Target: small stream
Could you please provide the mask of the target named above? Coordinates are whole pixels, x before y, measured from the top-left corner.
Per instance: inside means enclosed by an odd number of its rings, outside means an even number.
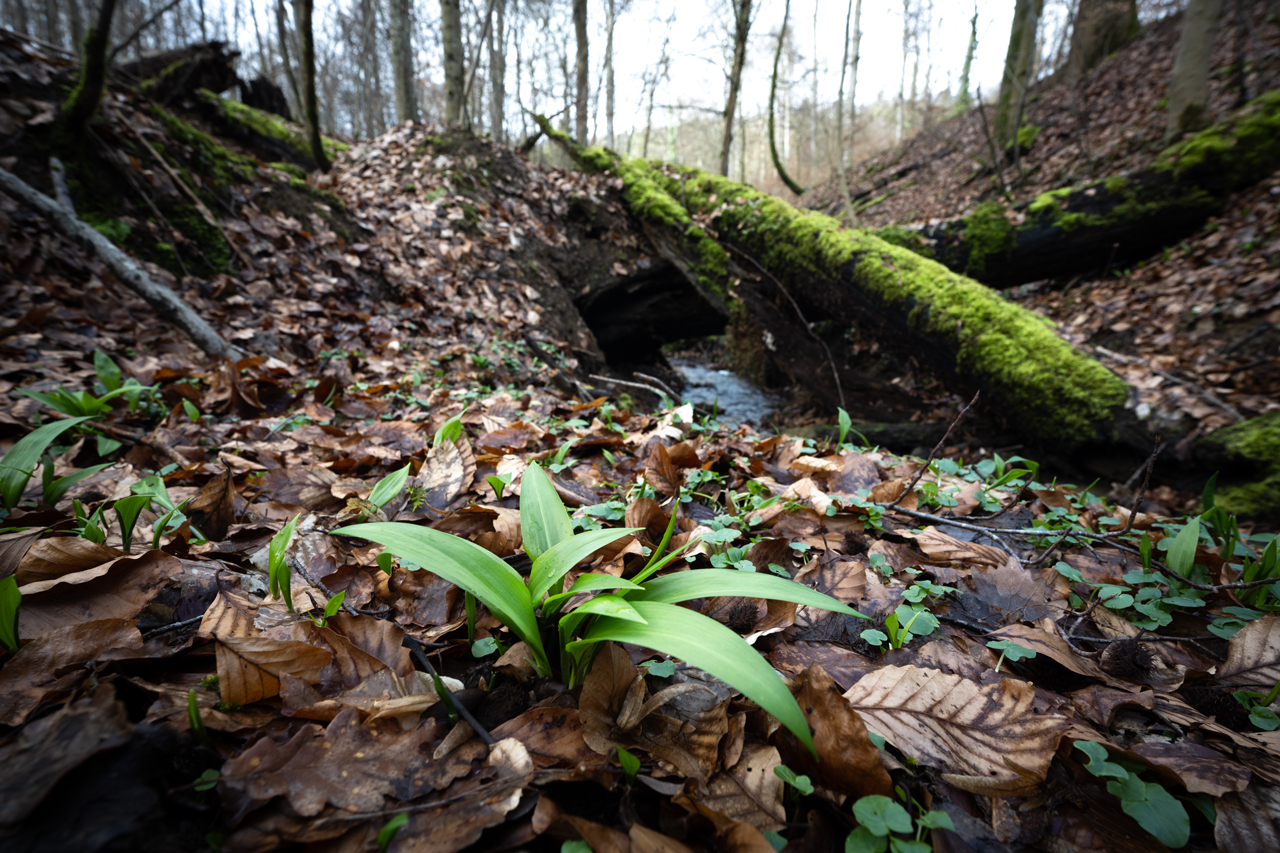
[[[780,406],[780,400],[727,369],[720,369],[686,358],[676,358],[670,362],[687,384],[682,394],[685,400],[707,409],[716,411],[720,420],[727,425],[749,423],[757,427],[763,426],[772,412]]]

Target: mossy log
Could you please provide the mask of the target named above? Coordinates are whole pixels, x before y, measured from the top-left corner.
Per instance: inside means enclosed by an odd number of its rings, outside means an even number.
[[[176,98],[193,98],[199,90],[204,89],[217,93],[226,91],[239,82],[233,66],[240,52],[228,49],[227,42],[213,41],[193,44],[180,48],[147,54],[135,60],[115,65],[111,70],[113,77],[130,85],[135,85],[152,99],[162,103],[172,102]]]
[[[295,164],[309,171],[317,169],[303,128],[278,116],[233,100],[220,97],[212,90],[198,90],[196,94],[196,103],[202,117],[212,125],[220,136],[234,140],[266,162],[280,161]],[[325,150],[331,160],[339,153],[349,149],[350,145],[326,136],[321,136]]]
[[[1115,176],[1080,187],[1059,189],[1010,207],[1001,202],[985,202],[964,218],[916,230],[897,228],[882,229],[879,236],[931,258],[956,271],[998,288],[1049,278],[1058,278],[1146,258],[1195,231],[1210,216],[1220,212],[1228,194],[1260,182],[1280,166],[1280,93],[1279,89],[1260,96],[1222,123],[1168,148],[1147,168],[1129,175]]]
[[[584,169],[617,175],[631,213],[668,237],[672,252],[685,258],[696,286],[727,305],[731,315],[747,316],[766,332],[781,329],[801,330],[782,345],[775,336],[774,358],[785,370],[787,360],[797,358],[814,320],[871,330],[883,343],[927,363],[957,389],[983,388],[991,411],[999,411],[1014,429],[1042,446],[1060,451],[1090,443],[1150,449],[1150,431],[1131,414],[1131,388],[1121,378],[1056,335],[1051,322],[1001,297],[998,293],[937,263],[865,231],[845,229],[831,216],[798,210],[778,198],[700,170],[622,157],[601,147],[582,149],[543,121],[543,131],[565,147]],[[815,356],[801,369],[787,372],[828,402],[839,394],[825,357]],[[893,420],[862,410],[855,412],[869,420]],[[860,388],[869,399],[875,393],[863,379]]]
[[[1199,440],[1195,447],[1195,460],[1207,470],[1219,472],[1216,490],[1216,503],[1230,513],[1274,524],[1280,523],[1280,412],[1272,412],[1218,430]]]

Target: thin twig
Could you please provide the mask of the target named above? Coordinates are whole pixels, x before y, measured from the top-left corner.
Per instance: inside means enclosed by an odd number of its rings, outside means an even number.
[[[142,33],[166,13],[183,1],[181,0],[171,0],[171,2],[156,12],[142,23],[123,41],[113,49],[106,62],[108,69],[114,63],[116,56],[130,46],[138,37]]]
[[[672,398],[674,403],[675,398],[658,388],[642,383],[618,379],[596,374],[589,374],[587,378],[598,381],[605,382],[646,391],[660,398],[665,395]]]
[[[633,371],[633,375],[649,382],[667,391],[668,395],[673,401],[678,399],[679,395],[675,392],[664,382],[657,378],[637,371]]]
[[[830,366],[837,389],[840,407],[844,408],[846,404],[838,369],[834,358],[827,344],[813,329],[812,325],[808,322],[795,299],[777,277],[764,268],[761,264],[748,254],[732,244],[726,243],[726,246],[741,255],[753,264],[759,271],[772,280],[791,304],[805,329],[823,348]]]
[[[992,156],[993,167],[999,184],[1000,193],[1007,201],[1011,200],[1009,189],[1004,177],[1001,165],[1001,155],[992,137],[985,113],[985,106],[982,101],[981,86],[977,88],[978,104],[977,110],[981,120],[981,126]]]
[[[472,714],[461,701],[453,701],[453,705],[458,717],[470,725],[477,736],[489,747],[495,746],[497,742],[487,730],[483,728]],[[406,634],[403,641],[410,649],[413,657],[418,663],[434,680],[438,679],[438,675],[429,660],[421,643],[415,638]],[[451,693],[441,680],[440,687],[447,693]]]
[[[959,412],[946,431],[917,471],[914,478],[905,490],[887,508],[891,509],[897,506],[907,495],[912,494],[915,487],[926,472],[937,454],[943,447],[954,429],[973,405],[978,401],[980,394],[980,389],[968,404]]]

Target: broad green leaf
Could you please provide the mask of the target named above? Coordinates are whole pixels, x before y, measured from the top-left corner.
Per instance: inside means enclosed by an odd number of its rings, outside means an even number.
[[[852,811],[859,824],[878,836],[886,836],[893,832],[907,833],[912,831],[912,822],[910,816],[904,807],[887,796],[879,795],[869,795],[861,798],[854,803]]]
[[[109,467],[115,463],[108,462],[92,466],[54,480],[46,485],[43,494],[44,502],[51,507],[57,504],[72,485]],[[47,470],[52,470],[51,465]]]
[[[1121,798],[1123,811],[1135,819],[1141,827],[1168,847],[1175,849],[1185,846],[1189,840],[1190,828],[1189,816],[1184,806],[1159,784],[1143,782],[1135,776],[1130,776],[1128,780],[1107,782],[1107,788],[1109,792]]]
[[[407,463],[404,467],[385,476],[375,485],[368,498],[369,502],[380,508],[386,505],[402,491],[407,480],[411,466]]]
[[[323,612],[326,619],[335,616],[345,600],[345,594],[346,590],[342,590],[335,594],[326,604]]]
[[[107,391],[113,391],[119,389],[122,383],[122,372],[118,365],[102,349],[95,349],[94,356],[94,365],[97,376]]]
[[[579,576],[569,590],[547,598],[542,605],[544,615],[553,611],[570,598],[580,593],[597,590],[608,589],[638,590],[643,588],[629,580],[610,575],[597,573],[587,573]]]
[[[158,506],[167,511],[175,510],[175,505],[161,476],[157,474],[146,477],[131,486],[131,492],[135,495],[145,495],[150,497]]]
[[[628,782],[633,781],[641,766],[641,763],[639,758],[628,750],[622,747],[617,747],[617,755],[620,765],[623,770]]]
[[[697,569],[664,576],[647,582],[643,591],[628,594],[629,600],[672,604],[699,598],[719,596],[741,596],[786,601],[836,612],[863,619],[869,618],[832,597],[790,580],[772,575],[721,569]]]
[[[523,474],[521,486],[520,518],[524,547],[530,558],[535,560],[556,545],[573,536],[572,522],[550,479],[535,462]]]
[[[13,653],[19,649],[18,615],[22,597],[14,575],[10,575],[0,580],[0,642]]]
[[[798,775],[790,768],[784,765],[778,765],[774,767],[774,774],[787,784],[793,787],[802,794],[806,796],[813,793],[814,788],[810,779],[807,775]]]
[[[384,545],[395,555],[412,562],[472,593],[507,627],[523,639],[535,655],[535,663],[544,675],[551,671],[541,640],[529,591],[520,575],[506,563],[479,545],[451,534],[402,522],[376,522],[338,528],[332,534],[359,537]]]
[[[888,839],[884,836],[877,836],[864,826],[859,826],[854,828],[846,839],[845,848],[845,853],[883,853],[887,849]]]
[[[593,853],[592,849],[586,841],[580,840],[563,840],[559,853]]]
[[[846,410],[842,408],[838,408],[839,435],[838,444],[843,444],[848,433],[852,425],[851,417]]]
[[[391,842],[400,829],[402,829],[409,821],[410,816],[406,813],[400,813],[394,817],[384,825],[377,835],[376,841],[378,853],[386,853]]]
[[[1178,574],[1184,577],[1188,576],[1194,564],[1195,555],[1200,537],[1200,518],[1192,518],[1187,524],[1177,535],[1169,546],[1166,558],[1167,565]]]
[[[36,466],[47,448],[65,431],[89,419],[84,416],[44,424],[19,440],[0,461],[0,500],[6,508],[13,508],[18,502],[27,483],[33,474]]]
[[[943,811],[930,811],[917,818],[916,822],[918,826],[922,826],[931,829],[946,829],[951,831],[955,831],[954,823],[949,814]]]
[[[1011,640],[1000,640],[987,643],[987,647],[998,651],[1011,662],[1016,662],[1025,658],[1034,658],[1037,654],[1035,650],[1021,645]]]
[[[1123,780],[1129,777],[1129,772],[1119,765],[1108,761],[1109,752],[1102,744],[1092,741],[1083,740],[1074,742],[1075,747],[1089,756],[1090,762],[1084,766],[1094,777],[1113,777]]]
[[[293,613],[294,609],[291,593],[291,572],[286,559],[287,549],[301,514],[294,516],[269,542],[268,556],[269,576],[272,595],[285,601],[288,612]]]
[[[594,615],[605,616],[642,624],[647,621],[625,599],[613,594],[603,594],[590,599],[560,619],[559,628],[562,644],[566,644],[581,623],[587,616]]]
[[[652,601],[632,601],[635,611],[649,623],[641,624],[608,617],[600,618],[592,625],[584,639],[568,644],[568,650],[572,653],[593,643],[609,640],[644,646],[683,660],[723,681],[759,705],[783,724],[813,753],[814,747],[805,716],[780,677],[758,652],[744,642],[740,636],[714,620],[686,608]],[[743,575],[739,571],[726,574]]]
[[[433,448],[444,442],[455,442],[462,434],[461,416],[467,412],[465,407],[462,412],[449,420],[438,429],[433,438],[432,446]]]
[[[142,511],[150,504],[151,498],[147,495],[134,495],[118,500],[113,506],[121,531],[124,549],[128,553],[131,549],[134,529]]]
[[[530,574],[530,596],[533,601],[538,601],[569,571],[590,554],[623,537],[638,532],[644,528],[616,528],[582,532],[560,541],[534,559]],[[521,500],[522,518],[526,500]]]

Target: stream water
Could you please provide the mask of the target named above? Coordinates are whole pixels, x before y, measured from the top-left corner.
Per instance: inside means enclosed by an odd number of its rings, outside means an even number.
[[[756,386],[729,370],[712,367],[694,360],[681,358],[671,360],[672,367],[683,377],[686,385],[682,395],[685,400],[707,409],[714,409],[723,423],[730,424],[750,423],[757,427],[763,426],[771,413],[781,405],[779,399]]]

